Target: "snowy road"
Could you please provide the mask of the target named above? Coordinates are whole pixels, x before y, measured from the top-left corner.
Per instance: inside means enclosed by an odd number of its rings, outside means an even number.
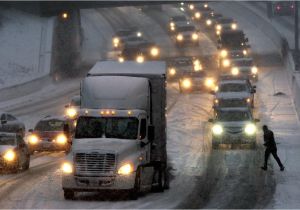
[[[273,60],[269,56],[265,56],[265,48],[274,49],[272,42],[252,24],[240,14],[236,14],[235,18],[239,21],[241,28],[245,28],[251,42],[257,42],[261,44],[252,44],[253,50],[263,62],[260,68],[260,80],[257,85],[258,93],[256,98],[257,114],[263,123],[267,123],[274,130],[279,143],[279,154],[287,168],[285,174],[281,173],[276,165],[270,164],[270,171],[264,172],[260,170],[263,154],[261,135],[258,140],[259,146],[256,150],[211,150],[208,119],[210,118],[212,109],[212,96],[204,93],[197,93],[189,95],[179,95],[176,84],[168,84],[168,152],[170,171],[172,175],[171,188],[163,193],[150,193],[134,201],[120,199],[110,199],[94,193],[81,193],[77,201],[64,201],[59,166],[64,156],[64,153],[41,153],[33,156],[29,171],[15,175],[0,175],[0,208],[149,208],[271,208],[275,207],[284,208],[284,201],[293,203],[289,208],[296,208],[300,206],[298,201],[300,181],[297,177],[300,171],[300,167],[295,167],[300,159],[299,146],[300,128],[290,95],[288,84],[285,72],[280,65],[274,66]],[[147,36],[151,37],[164,48],[164,56],[174,56],[180,53],[189,54],[211,54],[215,52],[215,45],[205,32],[200,32],[200,49],[177,49],[165,31],[165,27],[169,17],[180,12],[170,6],[166,6],[163,12],[153,12],[141,13],[137,8],[128,8],[114,9],[114,14],[100,10],[87,10],[83,12],[82,18],[85,29],[84,53],[87,63],[113,56],[110,46],[113,31],[130,23],[144,29]],[[79,80],[72,80],[51,86],[32,95],[9,102],[1,102],[0,106],[15,113],[27,122],[27,127],[32,127],[35,121],[48,114],[62,114],[63,106],[78,90]],[[234,3],[229,7],[219,3],[215,7],[230,15],[235,8]],[[103,33],[96,21],[102,22],[102,27],[108,28],[108,32]],[[130,20],[124,21],[127,12],[131,12]],[[97,40],[100,42],[96,45],[91,44]],[[276,96],[277,91],[285,94]],[[146,29],[151,25],[151,30]]]

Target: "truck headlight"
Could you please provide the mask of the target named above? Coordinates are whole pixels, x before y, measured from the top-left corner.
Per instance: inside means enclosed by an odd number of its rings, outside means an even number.
[[[231,70],[231,74],[235,76],[237,76],[239,73],[239,69],[237,67],[233,67]]]
[[[121,175],[128,175],[134,171],[132,170],[134,170],[132,165],[128,163],[122,166],[118,169],[118,174]]]
[[[220,54],[222,58],[226,58],[228,55],[228,51],[226,50],[221,50]]]
[[[186,89],[189,89],[190,88],[192,84],[190,79],[184,79],[182,82],[182,87]]]
[[[39,140],[38,136],[33,134],[34,135],[30,135],[29,138],[29,144],[33,145],[37,144]]]
[[[138,57],[137,55],[136,61],[139,63],[143,63],[144,61],[144,56],[140,55]]]
[[[247,55],[248,54],[247,50],[243,50],[243,55]]]
[[[213,23],[212,22],[209,18],[207,21],[206,19],[206,25],[209,26]]]
[[[67,143],[67,137],[63,134],[59,134],[56,139],[56,142],[59,144],[63,145]]]
[[[192,35],[192,39],[194,40],[198,40],[198,34],[194,33]]]
[[[71,118],[75,118],[77,114],[77,110],[75,108],[71,107],[70,107],[66,109],[66,113],[67,117]]]
[[[230,65],[230,60],[229,59],[225,59],[224,61],[223,59],[222,65],[223,63],[223,67],[229,67]]]
[[[73,172],[73,165],[69,162],[64,162],[61,167],[61,168],[63,172],[63,173],[68,174],[74,173]]]
[[[151,52],[150,52],[152,56],[154,56],[155,57],[159,55],[159,49],[157,47],[153,47],[152,49],[151,47]]]
[[[216,27],[217,32],[218,31],[222,30],[222,27],[219,23]]]
[[[174,68],[170,68],[169,70],[169,74],[172,76],[174,76],[176,73],[176,69]]]
[[[246,134],[247,135],[251,136],[255,134],[256,132],[256,126],[252,123],[250,123],[246,125],[244,130]]]
[[[6,161],[10,162],[15,160],[16,156],[16,154],[13,150],[9,150],[7,151],[6,151],[3,157]]]
[[[178,41],[182,41],[183,39],[183,35],[179,34],[178,34],[176,38]]]
[[[222,134],[223,132],[223,127],[221,125],[217,124],[215,124],[212,128],[212,130],[213,134],[218,136]]]
[[[237,28],[237,24],[236,23],[232,23],[231,25],[231,29],[236,30]]]
[[[195,14],[195,18],[200,19],[201,17],[201,13],[200,12],[196,12]]]
[[[199,71],[203,70],[203,68],[201,64],[195,64],[194,67],[194,71],[198,72]]]
[[[252,74],[257,74],[258,72],[258,68],[255,66],[254,65],[251,69]]]
[[[209,88],[212,88],[214,85],[214,80],[211,78],[207,78],[205,81],[205,86]]]

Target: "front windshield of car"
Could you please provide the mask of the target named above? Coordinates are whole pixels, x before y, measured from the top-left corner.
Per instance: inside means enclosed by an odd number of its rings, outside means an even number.
[[[252,60],[240,60],[236,61],[233,61],[234,65],[239,66],[252,66]]]
[[[8,136],[0,136],[0,146],[5,145],[10,145],[12,146],[16,144],[16,139],[14,137]]]
[[[219,106],[222,107],[242,107],[247,106],[247,104],[246,99],[220,99],[219,102]]]
[[[62,131],[64,126],[64,122],[63,120],[59,120],[53,119],[51,120],[45,120],[38,122],[38,123],[35,128],[35,131]]]
[[[119,36],[128,36],[132,34],[134,32],[127,30],[123,30],[125,31],[118,31],[116,35]]]
[[[245,84],[229,83],[227,84],[222,84],[219,89],[220,92],[242,92],[247,90],[246,86]]]
[[[243,42],[245,42],[245,38],[243,33],[230,33],[226,34],[223,34],[221,38],[223,47],[227,47],[231,46],[236,47],[241,47]]]
[[[233,121],[231,122],[238,121],[247,121],[251,120],[251,116],[249,112],[245,111],[219,111],[217,114],[217,119],[220,121]]]
[[[173,17],[172,20],[175,21],[186,21],[186,17],[184,16],[175,16],[177,17]]]
[[[221,24],[228,24],[233,22],[233,20],[231,19],[220,19],[218,22]]]
[[[189,76],[193,78],[194,77],[196,78],[199,77],[197,78],[201,77],[202,78],[206,76],[206,73],[203,71],[196,71],[198,72],[194,71],[190,70],[192,71],[185,71],[182,73],[184,77],[185,76]]]
[[[180,32],[195,31],[195,27],[193,26],[180,26],[182,27],[178,27],[178,31]]]
[[[139,122],[137,118],[131,117],[127,118],[123,117],[109,117],[105,118],[97,117],[79,117],[76,128],[75,137],[79,139],[84,138],[107,138],[130,139],[137,139],[138,135],[138,128]]]

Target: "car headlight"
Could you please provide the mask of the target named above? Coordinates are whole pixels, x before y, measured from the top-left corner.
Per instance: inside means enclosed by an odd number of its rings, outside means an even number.
[[[250,123],[246,125],[244,130],[246,134],[250,136],[255,134],[256,132],[256,126],[252,123]]]
[[[15,160],[16,156],[16,154],[13,150],[9,150],[7,151],[6,151],[3,157],[6,161],[10,162]]]
[[[159,49],[157,47],[153,47],[152,49],[151,47],[151,55],[154,56],[154,57],[159,55]]]
[[[178,34],[176,38],[177,38],[178,41],[182,41],[183,39],[183,35],[179,34]]]
[[[113,43],[116,48],[119,44],[120,42],[120,39],[115,37],[114,39],[113,37]]]
[[[216,32],[216,35],[220,35],[221,33],[220,29],[219,31],[218,29]]]
[[[222,30],[222,27],[219,23],[216,27],[216,28],[218,31]]]
[[[71,107],[70,107],[66,109],[66,113],[67,117],[71,118],[75,118],[77,114],[77,110],[75,108]]]
[[[208,8],[208,4],[204,4],[204,8]]]
[[[174,22],[170,22],[170,27],[175,27],[175,23]]]
[[[194,10],[194,5],[192,4],[190,4],[189,7],[190,10]]]
[[[63,134],[59,134],[56,138],[56,142],[59,144],[63,145],[67,143],[67,137]]]
[[[237,28],[237,24],[236,23],[232,23],[231,25],[231,29],[236,30]]]
[[[214,79],[212,78],[207,78],[205,81],[205,86],[209,88],[215,87],[214,86]]]
[[[144,56],[140,55],[138,57],[137,55],[136,62],[140,63],[143,63],[144,61]]]
[[[184,79],[182,82],[182,87],[186,89],[189,89],[190,88],[192,84],[190,79]]]
[[[206,19],[206,25],[209,26],[213,23],[212,22],[209,18],[207,21]]]
[[[223,63],[223,67],[229,67],[230,65],[230,60],[229,59],[225,59],[224,61],[223,59],[222,65]]]
[[[39,139],[37,135],[30,135],[29,138],[29,142],[28,140],[29,144],[30,144],[34,145],[38,143]]]
[[[217,100],[216,98],[214,101],[215,104],[218,104],[219,102],[218,98]]]
[[[176,73],[176,69],[174,68],[170,68],[169,70],[169,74],[172,76],[174,76]]]
[[[199,71],[203,70],[203,68],[201,64],[198,64],[194,65],[194,71],[198,72]]]
[[[137,34],[137,37],[142,37],[142,32],[137,32],[136,36]]]
[[[123,58],[125,57],[118,57],[118,61],[121,63],[123,63],[125,59]]]
[[[251,100],[250,98],[247,98],[246,101],[248,104],[252,101]]]
[[[257,74],[258,72],[258,68],[255,66],[254,65],[251,69],[252,74]]]
[[[223,127],[221,125],[217,124],[215,124],[212,128],[212,130],[213,134],[218,136],[222,134],[223,132]]]
[[[194,33],[192,35],[192,39],[195,40],[199,39],[198,38],[198,34]]]
[[[170,29],[171,27],[171,31],[175,31],[175,26],[171,26]]]
[[[69,162],[64,162],[61,167],[62,171],[66,174],[70,174],[73,173],[73,165]]]
[[[231,74],[235,76],[237,76],[239,73],[239,69],[237,67],[233,67],[231,70]]]
[[[248,54],[247,50],[243,50],[243,55],[247,55]]]
[[[200,12],[196,12],[195,14],[195,18],[200,19],[201,17],[201,13]]]
[[[228,55],[228,51],[226,50],[222,50],[220,53],[220,54],[222,58],[226,58]]]
[[[118,174],[121,175],[128,175],[133,172],[134,169],[132,165],[128,163],[122,166],[118,169]]]

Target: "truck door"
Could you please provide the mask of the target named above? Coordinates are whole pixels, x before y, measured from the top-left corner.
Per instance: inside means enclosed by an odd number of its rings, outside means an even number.
[[[141,142],[141,152],[140,156],[142,159],[142,161],[140,161],[144,164],[148,163],[150,160],[150,143],[147,138],[147,120],[145,116],[141,116],[140,118],[139,135],[139,139]]]

